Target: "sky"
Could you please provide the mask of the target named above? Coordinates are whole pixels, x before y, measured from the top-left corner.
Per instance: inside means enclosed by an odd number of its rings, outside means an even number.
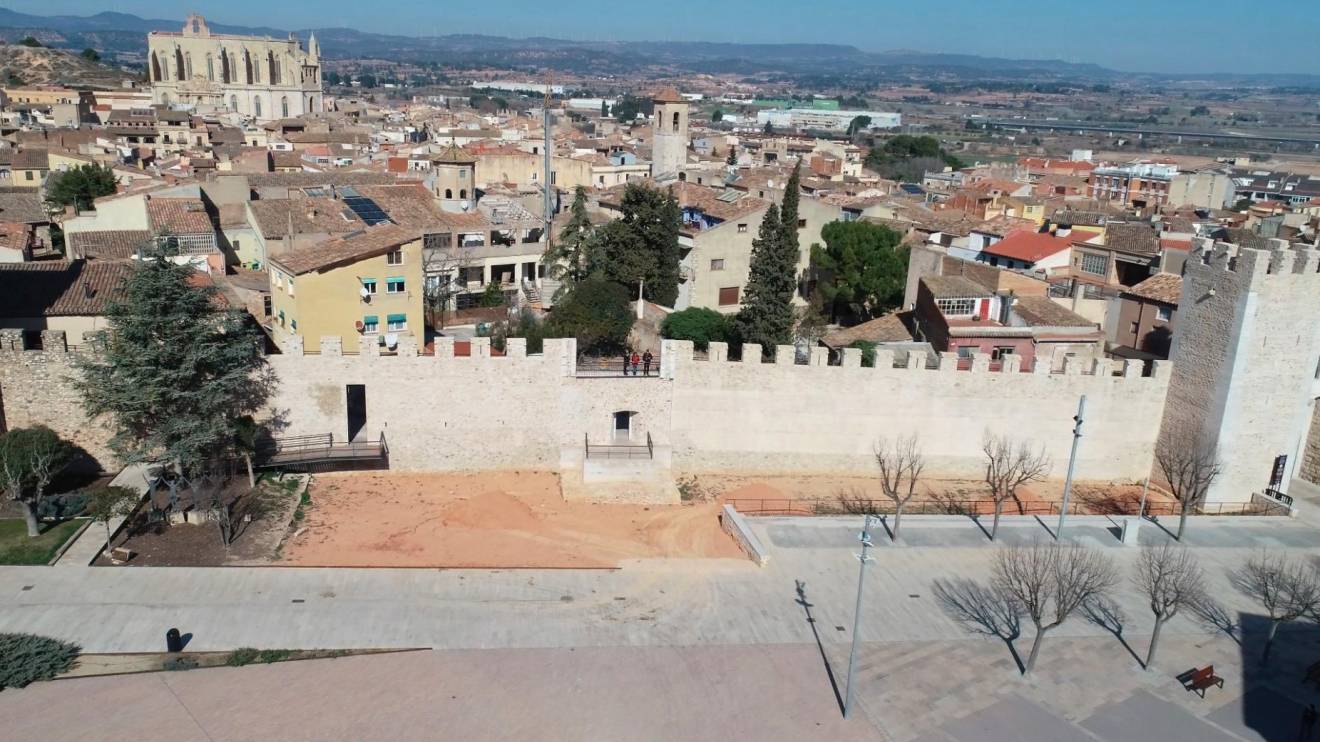
[[[1310,3],[1285,3],[1272,12],[1267,5],[1236,0],[931,0],[619,0],[483,0],[434,0],[422,3],[365,3],[360,0],[229,0],[211,5],[193,0],[188,5],[137,0],[6,0],[5,7],[25,13],[89,15],[109,9],[150,18],[182,18],[190,7],[217,22],[293,29],[339,26],[375,32],[414,35],[473,33],[515,37],[536,36],[598,40],[674,40],[770,43],[821,42],[849,44],[871,52],[897,49],[1095,63],[1118,70],[1176,73],[1224,72],[1320,74],[1320,15],[1303,8]]]

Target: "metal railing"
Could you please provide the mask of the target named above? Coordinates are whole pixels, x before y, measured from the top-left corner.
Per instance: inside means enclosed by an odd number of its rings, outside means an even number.
[[[895,503],[886,499],[869,499],[729,498],[726,502],[745,515],[766,515],[797,516],[867,514],[893,514],[896,510]],[[996,505],[990,498],[975,499],[922,500],[908,503],[904,508],[904,514],[939,515],[991,515]],[[1283,504],[1257,501],[1242,503],[1217,503],[1204,505],[1194,510],[1197,515],[1287,515],[1288,509]],[[1073,503],[1068,506],[1069,515],[1136,515],[1136,503],[1128,505],[1111,502],[1101,504]],[[1061,502],[1025,501],[1020,504],[1010,500],[1004,503],[1002,513],[1012,515],[1058,515],[1061,510]],[[1148,502],[1143,513],[1148,516],[1175,516],[1181,514],[1180,504],[1176,502]]]
[[[338,462],[372,461],[388,462],[389,448],[383,431],[378,439],[335,442],[332,433],[285,437],[268,441],[257,447],[257,462],[259,467],[276,467],[309,466]]]
[[[591,444],[588,435],[584,434],[584,452],[587,459],[652,459],[654,454],[653,441],[648,431],[645,443],[607,444]]]
[[[593,357],[580,357],[576,362],[576,370],[575,375],[579,377],[610,377],[610,376],[636,378],[659,378],[660,360],[660,353],[654,353],[648,372],[645,364],[640,361],[636,368],[636,376],[634,377],[631,362],[625,363],[622,356],[601,358]]]

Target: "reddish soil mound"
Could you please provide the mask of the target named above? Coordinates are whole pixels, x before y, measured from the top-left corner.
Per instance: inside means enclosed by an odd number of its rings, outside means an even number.
[[[481,529],[533,531],[538,529],[541,520],[526,502],[506,492],[498,491],[488,491],[441,508],[441,524],[446,527],[459,527]]]

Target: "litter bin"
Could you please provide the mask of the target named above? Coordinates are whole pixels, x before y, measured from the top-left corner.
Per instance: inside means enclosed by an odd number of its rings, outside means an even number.
[[[1122,543],[1126,546],[1136,546],[1138,543],[1138,535],[1140,524],[1140,518],[1130,517],[1123,520],[1122,531]]]
[[[167,648],[168,653],[178,653],[182,651],[183,645],[180,632],[177,628],[171,628],[166,632]]]

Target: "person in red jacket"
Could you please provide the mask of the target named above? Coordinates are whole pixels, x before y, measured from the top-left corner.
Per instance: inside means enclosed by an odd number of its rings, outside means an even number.
[[[631,357],[632,375],[635,376],[637,375],[640,362],[640,356],[636,351],[632,351]]]

